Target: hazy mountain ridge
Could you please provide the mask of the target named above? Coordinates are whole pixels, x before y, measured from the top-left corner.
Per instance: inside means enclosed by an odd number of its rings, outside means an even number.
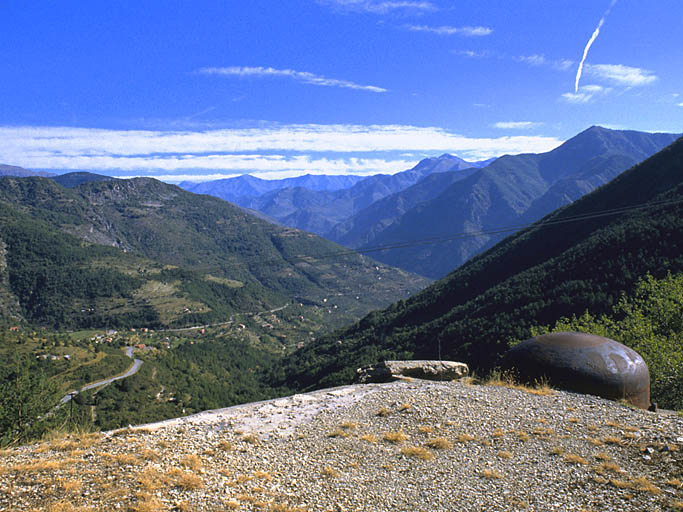
[[[527,224],[564,205],[605,183],[633,165],[673,142],[678,136],[674,134],[653,134],[630,131],[616,131],[598,127],[591,127],[548,153],[504,156],[467,178],[450,185],[437,196],[416,205],[375,236],[372,241],[357,247],[361,250],[428,238],[443,239],[438,244],[420,244],[410,247],[374,253],[375,258],[386,263],[437,279],[503,238],[508,232],[462,237],[460,233],[488,231]]]
[[[428,158],[421,161],[412,169],[391,175],[380,174],[362,178],[350,187],[334,190],[314,189],[306,185],[315,179],[328,179],[333,181],[338,177],[311,176],[281,180],[275,180],[271,183],[249,176],[244,176],[216,182],[207,182],[187,189],[197,193],[206,193],[232,201],[241,206],[259,211],[283,224],[315,233],[323,236],[335,226],[375,202],[389,195],[400,191],[416,183],[426,176],[434,173],[470,168],[481,164],[467,162],[452,155],[445,154],[438,157]]]
[[[22,167],[3,164],[0,164],[0,176],[12,176],[19,177],[38,176],[47,177],[54,176],[54,174],[48,172],[42,171],[34,171],[23,168]]]

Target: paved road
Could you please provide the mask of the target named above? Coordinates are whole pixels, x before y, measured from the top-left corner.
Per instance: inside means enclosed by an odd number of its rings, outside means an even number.
[[[60,401],[60,405],[66,403],[79,393],[95,388],[101,387],[108,385],[117,380],[120,380],[131,376],[138,372],[143,362],[141,359],[134,359],[132,364],[127,371],[121,374],[105,379],[90,383],[82,387],[80,391],[76,390],[72,391],[63,397]],[[131,358],[133,358],[133,347],[126,347],[126,355]]]

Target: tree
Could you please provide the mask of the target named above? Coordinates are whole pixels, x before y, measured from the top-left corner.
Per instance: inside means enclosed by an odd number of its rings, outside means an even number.
[[[623,295],[613,309],[613,314],[595,317],[587,311],[580,317],[562,318],[551,328],[546,326],[532,329],[532,335],[538,335],[548,332],[569,331],[587,332],[613,339],[633,349],[641,355],[650,369],[652,398],[662,407],[683,410],[683,274],[671,275],[659,280],[649,274],[638,282],[635,292],[630,296]]]
[[[21,356],[14,354],[8,367],[0,368],[0,445],[4,445],[14,442],[24,442],[38,437],[52,426],[55,420],[54,416],[47,413],[57,404],[57,389],[53,382],[46,377],[44,373],[33,365],[27,356]]]

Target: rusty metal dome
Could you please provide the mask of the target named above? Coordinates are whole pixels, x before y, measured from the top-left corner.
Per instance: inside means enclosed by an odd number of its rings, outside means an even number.
[[[503,361],[503,368],[514,372],[519,379],[525,382],[532,382],[545,379],[551,386],[566,390],[595,395],[614,400],[625,400],[635,406],[646,409],[650,406],[650,379],[647,365],[638,353],[622,344],[608,338],[585,333],[571,332],[558,332],[538,336],[525,341],[511,348],[506,354]]]

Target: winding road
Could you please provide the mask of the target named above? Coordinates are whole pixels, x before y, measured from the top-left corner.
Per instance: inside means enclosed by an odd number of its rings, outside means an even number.
[[[79,393],[95,388],[103,387],[110,384],[115,381],[127,378],[137,373],[142,365],[143,361],[139,359],[133,359],[133,364],[124,373],[105,379],[89,383],[81,388],[80,391],[76,390],[67,393],[60,401],[60,405],[66,404],[70,400]],[[133,358],[133,347],[126,347],[126,354],[129,358]]]

